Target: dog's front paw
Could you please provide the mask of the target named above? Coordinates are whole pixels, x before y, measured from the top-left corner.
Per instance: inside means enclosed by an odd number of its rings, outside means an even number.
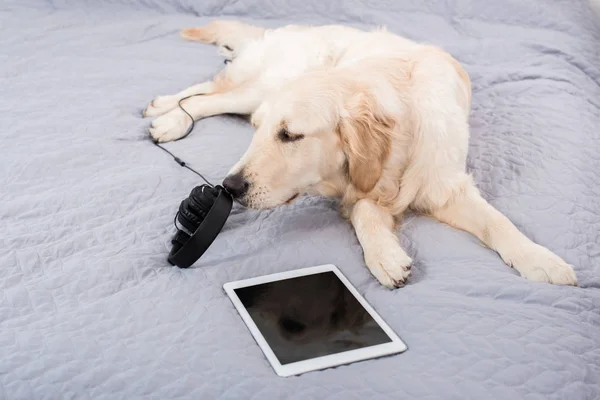
[[[159,142],[165,142],[177,140],[184,136],[191,125],[192,122],[190,118],[185,112],[180,109],[175,109],[157,118],[152,123],[149,132],[154,141]]]
[[[178,98],[175,96],[157,96],[148,106],[144,111],[143,114],[144,117],[150,117],[159,116],[165,114],[174,109],[178,106]]]
[[[577,285],[577,278],[572,266],[568,264],[558,256],[541,245],[533,244],[506,261],[510,265],[516,269],[523,277],[529,280],[540,282],[544,282],[561,285]]]
[[[236,53],[230,46],[226,45],[225,45],[220,47],[218,53],[222,56],[228,61],[234,61],[232,60],[236,57]]]
[[[389,288],[398,288],[404,286],[411,273],[412,260],[398,244],[394,242],[388,247],[382,246],[376,249],[365,251],[365,261],[371,272],[379,281],[383,285]]]

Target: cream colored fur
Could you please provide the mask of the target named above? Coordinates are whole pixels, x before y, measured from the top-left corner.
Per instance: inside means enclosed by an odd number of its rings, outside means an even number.
[[[268,30],[232,21],[215,21],[206,26],[181,31],[184,38],[220,45],[224,55],[235,59],[210,82],[201,83],[174,95],[157,97],[145,111],[145,116],[156,116],[149,133],[155,140],[162,142],[179,139],[190,125],[189,117],[176,106],[179,100],[192,94],[207,94],[182,101],[183,107],[196,119],[224,113],[251,114],[256,133],[247,151],[229,173],[243,175],[250,185],[247,193],[238,200],[250,207],[269,208],[291,202],[299,195],[309,193],[339,198],[344,212],[353,225],[364,251],[365,262],[374,276],[387,287],[399,287],[409,278],[412,260],[401,247],[394,231],[396,221],[410,208],[473,234],[528,279],[559,284],[576,285],[574,270],[558,256],[527,238],[505,217],[482,198],[465,169],[469,135],[468,117],[471,99],[471,89],[468,75],[454,58],[437,47],[418,44],[382,30],[367,32],[341,26],[306,27],[292,26]]]

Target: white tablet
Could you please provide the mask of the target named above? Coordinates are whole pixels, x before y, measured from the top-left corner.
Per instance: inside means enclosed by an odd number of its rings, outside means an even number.
[[[403,352],[408,348],[334,265],[323,265],[227,283],[223,287],[278,376],[289,376],[377,357]]]

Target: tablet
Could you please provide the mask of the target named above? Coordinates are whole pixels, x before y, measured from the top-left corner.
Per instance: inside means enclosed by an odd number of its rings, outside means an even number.
[[[227,283],[223,287],[251,333],[275,371],[280,376],[290,376],[373,358],[403,352],[408,348],[334,265],[323,265]]]

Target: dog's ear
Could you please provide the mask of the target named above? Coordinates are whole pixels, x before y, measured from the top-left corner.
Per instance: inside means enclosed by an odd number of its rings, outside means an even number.
[[[352,97],[346,105],[347,114],[341,117],[338,128],[344,151],[348,161],[349,177],[352,184],[362,192],[367,193],[373,189],[381,176],[384,163],[390,150],[392,135],[395,123],[393,119],[383,115],[374,99],[364,94],[363,92]]]

